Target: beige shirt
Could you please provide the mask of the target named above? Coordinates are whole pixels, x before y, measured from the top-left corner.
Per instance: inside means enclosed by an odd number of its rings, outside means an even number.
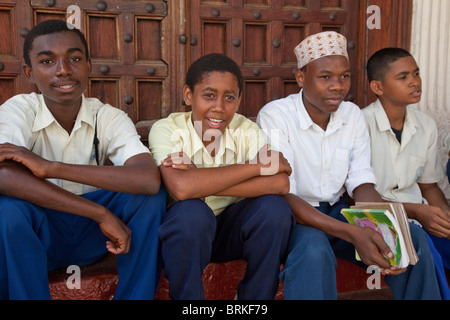
[[[363,110],[371,137],[372,163],[377,179],[376,189],[385,200],[399,202],[422,203],[422,195],[418,183],[437,183],[445,177],[443,166],[438,155],[438,133],[434,121],[427,115],[416,110],[409,106],[407,111],[400,145],[391,128],[389,120],[379,100],[378,100]]]
[[[0,143],[6,142],[25,147],[44,158],[51,161],[57,161],[70,164],[89,165],[96,165],[95,154],[93,142],[95,130],[95,125],[97,121],[97,136],[99,140],[99,151],[100,165],[108,158],[116,165],[123,165],[127,159],[135,155],[149,152],[148,148],[143,145],[132,121],[123,111],[103,103],[97,99],[82,97],[82,103],[73,129],[70,134],[61,127],[45,104],[43,97],[39,94],[32,93],[15,96],[4,103],[0,108]],[[48,179],[53,183],[75,194],[83,194],[98,189],[90,186],[58,179]]]
[[[218,167],[241,163],[254,159],[259,151],[266,143],[264,136],[257,125],[252,121],[239,114],[236,114],[223,135],[220,135],[219,143],[215,145],[216,149],[216,156],[212,157],[194,128],[191,117],[191,112],[183,112],[181,113],[173,113],[167,118],[160,120],[153,125],[149,135],[149,146],[158,166],[170,153],[180,152],[184,152],[198,168],[205,168]],[[226,207],[242,199],[238,197],[222,196],[209,196],[203,199],[213,211],[217,215],[221,213]],[[208,148],[214,147],[213,142]]]

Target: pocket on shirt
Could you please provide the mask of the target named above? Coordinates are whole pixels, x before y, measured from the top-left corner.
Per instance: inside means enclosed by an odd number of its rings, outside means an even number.
[[[350,158],[349,160],[350,151],[346,149],[336,149],[334,159],[331,159],[332,163],[331,170],[332,170],[331,174],[333,181],[335,185],[340,187],[344,184],[348,174],[349,166]]]
[[[408,164],[405,164],[408,166],[407,171],[407,176],[410,177],[414,177],[414,181],[418,181],[420,178],[423,172],[426,160],[426,158],[419,157],[412,155],[411,155],[409,160],[410,160]]]

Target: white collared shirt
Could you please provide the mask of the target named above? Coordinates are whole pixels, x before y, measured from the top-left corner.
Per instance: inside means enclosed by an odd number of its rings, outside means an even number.
[[[266,134],[272,148],[281,152],[291,165],[293,171],[290,177],[290,193],[297,195],[314,206],[318,206],[320,202],[336,203],[346,190],[351,197],[355,189],[362,184],[369,183],[376,184],[376,179],[370,164],[370,150],[369,137],[363,115],[358,106],[349,102],[343,102],[337,111],[332,114],[326,132],[314,123],[305,108],[302,99],[302,91],[298,94],[294,94],[282,99],[270,102],[259,112],[257,122]]]
[[[434,120],[425,114],[408,106],[400,145],[392,130],[389,120],[380,101],[378,100],[363,110],[371,138],[372,158],[372,164],[378,181],[375,188],[385,200],[399,202],[422,203],[422,195],[418,183],[437,183],[445,177],[444,169],[438,155],[438,132]]]
[[[192,122],[192,112],[181,112],[179,113],[173,113],[166,118],[160,120],[153,125],[149,135],[149,146],[158,166],[170,154],[180,152],[184,152],[198,168],[206,168],[217,167],[241,163],[252,160],[257,156],[258,152],[266,143],[265,138],[257,124],[241,115],[235,114],[233,119],[223,134],[220,135],[219,143],[215,145],[215,156],[212,158],[208,149],[214,146],[212,142],[207,149],[203,143],[202,139],[197,133]],[[208,196],[204,200],[217,216],[228,206],[242,199],[238,197],[222,196]]]
[[[96,165],[93,141],[95,133],[95,125],[97,121],[97,136],[99,140],[99,156],[100,164],[104,163],[106,159],[110,159],[114,165],[123,165],[127,159],[135,155],[149,152],[148,148],[143,145],[132,121],[123,111],[103,103],[97,99],[82,97],[82,103],[72,131],[70,134],[60,126],[46,105],[41,94],[32,93],[17,95],[5,102],[0,108],[0,143],[8,142],[16,145],[25,147],[49,161],[56,161],[70,164],[89,165]],[[53,183],[75,194],[83,194],[97,189],[95,187],[58,179],[48,179]]]

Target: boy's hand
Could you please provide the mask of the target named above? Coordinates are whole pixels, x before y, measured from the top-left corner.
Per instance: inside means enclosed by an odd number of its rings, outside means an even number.
[[[179,152],[177,153],[173,153],[171,154],[161,162],[163,166],[167,167],[171,167],[175,169],[184,170],[196,169],[196,168],[195,164],[193,164],[190,158],[183,152]]]
[[[413,209],[415,214],[415,218],[421,223],[426,231],[438,237],[443,238],[450,238],[450,219],[449,212],[444,212],[441,208],[425,204],[414,204]],[[412,206],[411,204],[408,206]]]
[[[377,232],[369,228],[356,227],[355,230],[353,243],[363,263],[367,265],[375,265],[380,268],[380,272],[384,275],[397,275],[406,271],[406,268],[399,268],[391,266],[387,260],[383,257],[391,257],[392,253],[389,247]]]
[[[24,147],[18,146],[9,143],[0,144],[0,162],[7,160],[11,160],[21,164],[25,166],[37,177],[43,179],[47,178],[51,162],[37,155],[31,151]]]
[[[120,254],[124,254],[128,253],[130,248],[131,234],[131,230],[118,218],[115,215],[108,211],[106,215],[98,223],[103,234],[109,238],[110,240],[106,242],[106,247],[108,251],[116,255]]]

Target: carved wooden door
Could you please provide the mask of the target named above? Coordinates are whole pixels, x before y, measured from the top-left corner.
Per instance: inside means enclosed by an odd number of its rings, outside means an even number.
[[[324,30],[334,30],[347,35],[353,76],[352,87],[348,97],[362,107],[366,105],[370,95],[367,89],[364,67],[369,56],[376,50],[386,46],[401,46],[408,49],[412,0],[192,0],[0,0],[0,104],[16,94],[36,90],[22,74],[22,49],[24,37],[29,29],[39,21],[52,18],[66,20],[74,15],[68,8],[75,5],[79,8],[80,26],[88,41],[93,68],[86,94],[100,99],[127,112],[136,124],[143,139],[147,138],[147,127],[153,120],[168,116],[171,112],[186,110],[182,103],[182,89],[187,68],[191,62],[206,53],[221,52],[230,56],[241,66],[245,79],[245,90],[240,112],[246,116],[255,117],[260,108],[269,101],[299,91],[293,75],[296,68],[296,59],[292,49],[307,35]],[[379,6],[382,13],[382,27],[379,31],[366,29],[367,9],[371,4]]]
[[[296,58],[294,52],[294,47],[307,36],[318,32],[332,30],[342,33],[348,37],[350,60],[357,61],[357,54],[358,18],[360,1],[344,0],[285,0],[281,1],[259,0],[225,0],[219,1],[191,0],[191,59],[193,60],[207,53],[216,52],[224,53],[231,57],[241,66],[245,79],[245,89],[240,113],[250,117],[255,117],[262,106],[273,99],[277,99],[299,91],[298,87],[293,74],[296,69]],[[350,91],[349,98],[354,99],[355,93]],[[356,64],[352,64],[352,69],[356,74]],[[352,90],[356,90],[356,86],[352,86]]]

